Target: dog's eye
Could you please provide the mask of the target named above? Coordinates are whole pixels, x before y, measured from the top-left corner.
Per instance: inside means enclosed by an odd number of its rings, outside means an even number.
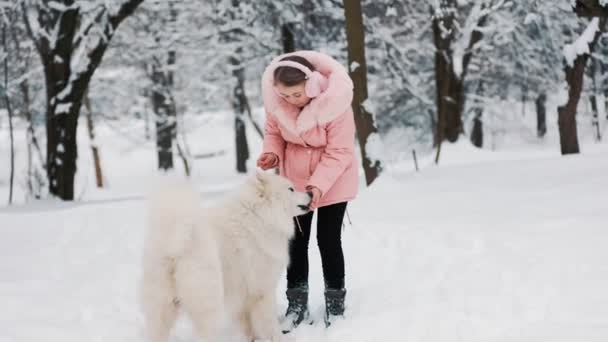
[[[289,191],[294,192],[295,191],[293,187],[289,187],[289,189],[288,187]]]

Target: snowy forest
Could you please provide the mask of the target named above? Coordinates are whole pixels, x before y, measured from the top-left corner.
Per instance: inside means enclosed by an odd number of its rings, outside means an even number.
[[[179,162],[189,174],[199,152],[189,148],[190,130],[184,118],[205,117],[205,113],[221,110],[233,117],[235,148],[225,152],[236,155],[235,172],[247,172],[250,139],[260,139],[263,120],[256,109],[260,107],[259,79],[264,67],[273,56],[296,50],[321,50],[344,62],[357,80],[358,134],[368,184],[382,167],[380,159],[401,160],[415,149],[420,154],[434,153],[439,164],[442,141],[470,140],[477,148],[495,150],[517,143],[505,138],[514,135],[531,144],[542,142],[547,133],[560,136],[556,146],[565,154],[579,152],[579,134],[585,134],[601,141],[608,89],[604,58],[603,17],[580,12],[589,8],[585,1],[575,14],[576,3],[535,1],[363,1],[361,5],[331,1],[104,1],[14,1],[2,1],[2,41],[0,53],[3,69],[0,129],[9,137],[2,144],[4,170],[10,172],[10,179],[2,178],[13,194],[20,193],[18,201],[52,196],[72,201],[78,158],[91,153],[97,187],[104,186],[104,141],[94,136],[97,124],[112,127],[141,126],[143,131],[135,134],[123,132],[126,148],[141,139],[155,143],[159,169],[171,169]],[[78,146],[77,131],[86,131],[90,139]],[[536,131],[522,122],[535,119]],[[384,151],[383,138],[395,149]],[[247,128],[255,130],[258,136],[247,136]],[[558,111],[558,125],[551,121]]]
[[[608,333],[608,263],[608,193],[608,89],[608,1],[604,0],[163,0],[0,0],[0,303],[0,341],[142,341],[140,314],[135,303],[145,214],[145,197],[166,173],[188,179],[206,200],[215,201],[256,171],[256,161],[262,149],[266,116],[262,100],[261,76],[273,58],[289,51],[314,50],[330,55],[346,67],[354,84],[354,109],[360,189],[345,218],[343,236],[349,292],[346,319],[327,330],[316,324],[299,328],[293,335],[296,341],[607,341]],[[321,269],[317,255],[311,252],[311,294],[311,314],[321,312]],[[195,341],[188,321],[177,327],[173,341]],[[282,283],[277,293],[280,310],[285,306]]]

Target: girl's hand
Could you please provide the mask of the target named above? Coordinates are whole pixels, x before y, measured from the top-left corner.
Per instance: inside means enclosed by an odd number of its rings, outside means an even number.
[[[322,196],[322,193],[320,189],[316,187],[312,186],[307,186],[306,189],[311,192],[313,196],[309,207],[311,211],[312,210],[315,210],[317,207]]]
[[[275,153],[267,152],[269,153],[264,153],[258,158],[257,162],[257,166],[261,168],[263,170],[267,170],[278,166],[279,159],[277,155]]]

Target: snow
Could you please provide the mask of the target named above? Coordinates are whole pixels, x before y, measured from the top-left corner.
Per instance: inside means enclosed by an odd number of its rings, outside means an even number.
[[[524,24],[527,25],[531,23],[539,21],[540,19],[539,15],[535,13],[531,13],[527,14],[524,20]]]
[[[366,144],[366,152],[370,161],[371,165],[375,165],[376,161],[381,162],[384,158],[384,147],[380,135],[377,133],[373,133],[368,136]]]
[[[455,75],[459,78],[462,76],[463,68],[463,50],[456,50],[454,51],[453,60],[453,67]]]
[[[59,38],[59,34],[61,22],[62,21],[58,20],[55,23],[54,28],[53,26],[52,31],[48,38],[49,38],[49,45],[52,51],[56,48],[57,41]]]
[[[56,1],[50,1],[47,6],[51,9],[55,10],[59,12],[63,12],[67,10],[69,8],[63,4]]]
[[[564,106],[568,103],[569,99],[569,88],[567,84],[564,79],[563,85],[556,89],[555,92],[557,94],[558,104],[560,106]]]
[[[348,71],[353,72],[355,72],[358,67],[359,69],[360,65],[358,62],[354,61],[352,62],[351,62],[350,66],[350,70]]]
[[[27,20],[32,30],[33,35],[37,38],[41,36],[44,36],[49,39],[50,44],[54,46],[55,42],[51,40],[51,38],[45,30],[41,28],[37,18],[38,16],[38,11],[34,10],[33,7],[30,7],[26,8],[26,13]]]
[[[55,109],[56,114],[68,114],[72,106],[72,103],[70,102],[68,103],[61,103],[56,106],[56,111]]]
[[[608,340],[608,231],[608,191],[608,143],[597,144],[581,138],[582,155],[560,157],[558,144],[549,149],[529,144],[520,149],[492,151],[474,148],[463,138],[458,144],[443,144],[440,166],[433,165],[433,150],[419,155],[421,170],[417,174],[410,163],[395,162],[369,189],[362,186],[360,196],[350,204],[343,235],[346,258],[347,318],[326,330],[322,324],[322,273],[316,243],[311,242],[310,307],[317,324],[299,327],[292,335],[298,342],[436,341],[499,342],[577,341],[600,342]],[[94,174],[85,128],[78,131],[80,149],[76,187],[80,200],[70,203],[48,200],[0,208],[0,342],[73,342],[88,341],[143,342],[141,315],[136,305],[145,217],[144,197],[156,182],[154,142],[145,140],[143,123],[124,120],[110,126],[101,121],[96,124],[97,139],[103,142],[102,165],[109,189],[94,189]],[[232,116],[226,113],[207,113],[204,118],[186,117],[187,140],[194,155],[219,150],[233,151]],[[233,152],[214,158],[194,160],[192,178],[207,204],[239,185],[244,176],[235,175]],[[171,341],[194,341],[192,328],[188,320],[182,317]],[[247,126],[252,157],[248,164],[251,169],[260,150],[260,138]],[[0,170],[0,198],[6,199],[8,170]],[[284,280],[276,291],[280,312],[287,306],[284,297]],[[25,125],[17,123],[17,146],[24,146]],[[17,153],[19,172],[25,168],[25,153]],[[6,144],[0,144],[0,163],[5,166]],[[0,141],[6,141],[6,130],[0,130]],[[176,175],[184,174],[178,161]],[[388,144],[386,151],[396,148]]]
[[[599,30],[599,18],[593,18],[585,30],[581,35],[574,43],[565,45],[563,51],[566,61],[569,66],[573,66],[575,60],[578,55],[583,55],[589,53],[589,45],[593,40],[597,31]]]
[[[73,85],[73,83],[72,82],[68,82],[61,92],[60,92],[56,95],[56,99],[61,100],[65,99],[68,95],[69,96],[72,91]]]

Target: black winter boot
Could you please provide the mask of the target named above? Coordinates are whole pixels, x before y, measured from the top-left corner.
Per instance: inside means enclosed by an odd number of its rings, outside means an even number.
[[[335,289],[325,288],[325,308],[326,306],[325,321],[326,327],[329,327],[336,318],[343,318],[345,308],[344,304],[346,292],[345,288],[339,289]]]
[[[307,305],[308,299],[308,285],[303,285],[295,288],[289,288],[286,290],[286,294],[288,302],[288,306],[286,311],[284,320],[282,323],[282,329],[283,333],[288,333],[310,317]]]

